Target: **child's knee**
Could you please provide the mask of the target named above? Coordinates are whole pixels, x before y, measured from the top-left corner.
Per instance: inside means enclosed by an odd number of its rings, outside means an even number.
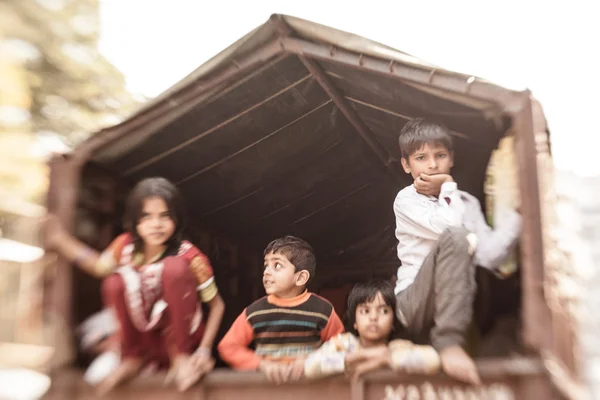
[[[176,282],[180,282],[185,281],[193,277],[190,268],[189,262],[181,257],[168,257],[163,260],[163,264],[162,279],[165,284]]]
[[[462,227],[449,228],[440,236],[440,246],[449,246],[455,251],[460,254],[467,254],[471,256],[474,254],[477,246],[477,238],[475,234]]]

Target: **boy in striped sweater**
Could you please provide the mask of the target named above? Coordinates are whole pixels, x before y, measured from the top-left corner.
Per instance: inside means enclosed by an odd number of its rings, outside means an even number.
[[[218,346],[221,358],[236,370],[260,370],[272,381],[279,383],[301,379],[303,374],[304,359],[312,352],[319,348],[321,344],[344,331],[343,325],[330,302],[323,298],[307,291],[306,286],[315,273],[316,265],[315,255],[311,246],[303,240],[292,236],[287,236],[270,242],[264,252],[264,263],[263,284],[267,295],[248,306],[235,321]]]

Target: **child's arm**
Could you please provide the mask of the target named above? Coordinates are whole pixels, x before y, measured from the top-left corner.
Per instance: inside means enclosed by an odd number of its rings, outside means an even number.
[[[225,304],[218,292],[211,300],[207,302],[209,309],[209,314],[207,320],[205,329],[199,348],[207,349],[210,353],[223,317],[225,309]]]
[[[343,373],[345,369],[345,359],[347,354],[356,351],[359,347],[358,340],[350,333],[346,333],[337,335],[325,343],[317,350],[309,355],[304,364],[304,377],[312,379]]]
[[[345,353],[338,352],[344,348],[344,344],[349,344],[350,337],[355,340],[351,334],[343,334],[344,328],[340,319],[333,307],[327,323],[320,333],[320,337],[323,344],[316,352],[311,353],[304,364],[304,373],[307,378],[316,378],[338,373],[344,372],[344,363]]]
[[[55,251],[70,262],[74,263],[84,271],[89,274],[96,277],[101,278],[113,272],[118,262],[119,255],[127,238],[127,234],[123,234],[119,236],[101,253],[88,246],[67,232],[55,215],[49,215],[46,223],[47,237],[47,245],[49,249]]]
[[[385,347],[379,346],[371,348],[362,349],[350,354],[346,358],[346,370],[351,373],[356,378],[366,373],[374,370],[390,368],[395,371],[406,373],[417,373],[431,375],[436,373],[440,370],[441,364],[440,358],[437,352],[432,346],[426,345],[416,345],[409,341],[403,340],[393,340]]]
[[[493,229],[486,223],[485,218],[481,210],[479,202],[476,198],[471,197],[470,201],[474,202],[472,215],[474,227],[474,232],[478,239],[477,247],[475,253],[475,263],[478,265],[487,269],[494,269],[500,266],[516,243],[520,236],[522,225],[522,218],[516,211],[507,209],[502,218],[498,218]]]
[[[396,224],[398,229],[407,234],[431,240],[437,240],[444,231],[450,227],[458,227],[462,225],[465,209],[465,205],[458,190],[456,182],[447,182],[442,184],[440,194],[437,201],[433,201],[426,198],[416,198],[408,196],[397,197],[394,203],[394,212],[396,216]]]
[[[320,335],[322,343],[326,342],[337,335],[343,333],[345,329],[342,322],[339,317],[335,311],[332,306],[332,310],[326,326],[321,331]]]
[[[214,277],[213,270],[207,257],[194,247],[195,253],[190,263],[190,267],[198,283],[198,293],[201,301],[209,306],[209,313],[205,329],[199,348],[206,349],[205,354],[210,354],[214,341],[219,329],[225,309],[225,305],[218,291]]]
[[[390,351],[387,346],[381,345],[373,347],[360,349],[353,353],[348,354],[345,359],[346,373],[351,375],[355,379],[371,371],[390,368],[391,364],[391,360]]]
[[[437,373],[440,369],[441,363],[439,355],[433,347],[428,345],[418,345],[406,340],[393,340],[388,344],[389,354],[389,366],[395,371],[413,373],[418,373],[430,375]]]
[[[261,359],[255,352],[248,348],[252,341],[254,336],[253,329],[247,320],[246,310],[244,310],[234,322],[229,330],[218,345],[218,350],[221,358],[233,368],[240,370],[257,370],[261,362]]]

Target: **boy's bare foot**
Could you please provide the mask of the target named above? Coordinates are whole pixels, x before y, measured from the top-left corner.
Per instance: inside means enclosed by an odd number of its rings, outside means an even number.
[[[139,372],[143,364],[143,360],[136,358],[128,358],[123,360],[116,370],[107,377],[98,385],[97,390],[100,395],[104,394],[110,391],[120,384],[136,376]]]
[[[476,384],[480,384],[480,378],[474,362],[470,356],[466,353],[462,347],[458,346],[452,346],[444,349],[440,352],[440,357],[443,371],[449,376],[456,379],[467,383]]]

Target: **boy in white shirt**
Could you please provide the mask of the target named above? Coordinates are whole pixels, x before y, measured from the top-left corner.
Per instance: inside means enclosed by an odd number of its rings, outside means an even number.
[[[473,361],[462,348],[473,314],[472,307],[476,288],[475,279],[475,264],[493,271],[500,266],[518,239],[521,227],[521,218],[517,212],[507,212],[493,231],[486,223],[478,200],[470,194],[458,190],[457,185],[450,173],[453,163],[453,143],[449,131],[441,125],[420,119],[416,119],[406,124],[400,133],[399,140],[404,171],[412,175],[414,183],[399,192],[394,202],[398,256],[402,264],[398,271],[395,291],[398,304],[398,316],[416,342],[427,338],[440,355],[443,370],[450,376],[471,383],[479,383],[479,377]]]

